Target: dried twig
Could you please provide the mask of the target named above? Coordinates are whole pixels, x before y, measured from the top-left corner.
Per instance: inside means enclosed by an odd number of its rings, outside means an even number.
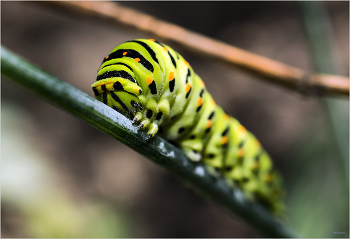
[[[110,21],[124,24],[152,34],[160,38],[175,42],[189,48],[194,51],[225,61],[250,73],[253,73],[269,81],[298,91],[304,94],[328,94],[349,95],[349,77],[325,74],[308,74],[302,70],[267,58],[229,45],[190,31],[176,25],[164,22],[144,13],[122,6],[114,2],[97,2],[91,1],[83,2],[79,2],[57,1],[59,2],[45,2],[46,5],[84,14],[96,16]]]

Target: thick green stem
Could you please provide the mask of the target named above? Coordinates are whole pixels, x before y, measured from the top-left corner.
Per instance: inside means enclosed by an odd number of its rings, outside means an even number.
[[[336,53],[335,43],[332,39],[332,25],[328,14],[326,10],[320,2],[308,2],[299,2],[304,20],[306,36],[309,42],[309,45],[312,58],[316,71],[329,74],[339,74],[341,70],[336,58],[335,51]],[[332,132],[338,147],[339,152],[339,156],[346,178],[345,182],[348,182],[349,172],[349,97],[342,97],[336,98],[324,97],[323,99],[330,123]]]
[[[269,237],[296,237],[290,228],[283,224],[269,212],[256,203],[247,201],[239,190],[231,190],[222,179],[215,179],[210,175],[202,164],[194,163],[190,162],[182,151],[161,138],[157,137],[145,142],[146,133],[138,132],[128,119],[122,116],[112,109],[70,85],[44,72],[8,50],[2,46],[1,55],[1,70],[2,74],[33,91],[50,103],[85,121],[91,125],[143,155],[154,162],[166,168],[174,173],[182,180],[193,187],[197,191],[212,199],[221,206],[236,214],[263,235]]]

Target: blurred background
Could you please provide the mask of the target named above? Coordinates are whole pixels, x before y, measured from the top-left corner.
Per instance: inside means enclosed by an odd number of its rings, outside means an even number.
[[[253,229],[211,202],[197,195],[181,183],[176,177],[125,146],[85,123],[45,102],[31,92],[2,76],[1,87],[1,156],[2,160],[1,179],[1,237],[256,237],[260,237]],[[304,237],[349,237],[349,211],[348,166],[340,159],[329,117],[324,101],[314,97],[307,97],[260,80],[252,76],[208,58],[202,57],[178,46],[174,47],[202,78],[215,100],[259,138],[285,179],[287,190],[288,223]],[[135,38],[154,38],[154,36],[123,26],[116,26],[47,8],[38,3],[22,2],[1,2],[1,41],[4,46],[28,59],[45,70],[93,96],[91,85],[95,80],[97,70],[104,56],[120,43]],[[131,7],[172,23],[247,50],[311,72],[314,68],[299,8],[296,2],[121,2],[120,5]],[[337,63],[342,75],[349,76],[349,2],[321,2],[330,15]],[[341,103],[340,114],[332,116],[340,119],[347,118],[349,113],[348,97],[335,97]],[[349,142],[347,131],[342,142]],[[334,231],[347,233],[334,235]]]

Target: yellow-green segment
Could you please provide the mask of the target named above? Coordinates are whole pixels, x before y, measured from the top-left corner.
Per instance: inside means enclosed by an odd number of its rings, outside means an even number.
[[[283,200],[285,192],[283,188],[281,176],[273,166],[270,158],[257,139],[249,132],[235,119],[226,114],[221,107],[217,105],[207,90],[202,80],[193,70],[187,61],[170,47],[152,39],[138,39],[123,43],[114,49],[109,55],[105,57],[99,69],[96,82],[92,86],[96,98],[129,118],[139,125],[139,129],[147,129],[148,139],[157,134],[179,146],[192,161],[202,161],[214,175],[224,177],[231,186],[241,188],[248,198],[259,201],[269,209],[278,214],[282,214],[284,210]]]

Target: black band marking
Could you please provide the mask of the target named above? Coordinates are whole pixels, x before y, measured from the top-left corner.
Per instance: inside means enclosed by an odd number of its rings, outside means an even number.
[[[209,133],[211,129],[211,127],[210,127],[206,129],[205,132],[205,133]]]
[[[189,68],[188,67],[188,71],[186,77],[186,83],[188,83],[188,79],[191,75],[191,72]]]
[[[102,66],[104,67],[99,70],[101,70],[108,66],[115,65],[122,65],[128,68],[133,72],[133,69],[128,65],[124,63],[118,62],[119,63],[114,63],[108,64],[104,66]]]
[[[104,73],[101,75],[97,76],[96,82],[97,81],[114,77],[118,77],[123,78],[129,80],[134,83],[138,84],[135,80],[128,72],[122,70],[120,71],[108,71]]]
[[[113,109],[120,113],[121,113],[119,109],[117,107],[113,106],[112,107]]]
[[[154,42],[158,44],[163,47],[165,46],[161,43],[155,40]]]
[[[131,100],[131,106],[136,107],[138,107],[138,104],[133,100]]]
[[[250,179],[246,177],[244,177],[242,181],[244,183],[250,182],[249,181]]]
[[[256,160],[254,161],[259,161],[261,156],[263,153],[263,152],[261,149],[257,155],[256,155],[254,159]]]
[[[121,101],[119,97],[113,92],[110,92],[111,95],[113,99],[119,103],[122,107],[124,110],[128,112],[129,111],[127,106],[125,105],[123,101]]]
[[[186,95],[186,100],[188,98],[192,89],[192,87],[190,87],[190,88]]]
[[[177,65],[176,67],[176,61],[175,60],[171,54],[169,50],[168,49],[168,53],[171,59],[172,63],[176,69]]]
[[[204,92],[204,87],[200,93],[200,97],[202,97]]]
[[[202,106],[201,104],[196,110],[197,113],[201,110]]]
[[[157,94],[157,89],[155,81],[153,81],[149,86],[150,89],[152,94]]]
[[[102,96],[103,94],[103,103],[107,105],[107,92],[103,92]]]
[[[229,131],[229,127],[227,127],[222,134],[222,136],[228,135],[227,134]]]
[[[170,49],[166,49],[168,50],[168,55],[170,56],[172,63],[175,67],[176,69],[176,62],[172,55],[171,54],[169,50]],[[157,41],[153,41],[156,43],[163,47],[164,47],[164,45]]]
[[[106,92],[107,90],[106,85],[102,85],[101,87],[102,91]]]
[[[233,167],[231,166],[226,166],[225,169],[227,171],[231,171]]]
[[[151,118],[153,114],[152,110],[147,110],[146,115],[146,116],[149,120]]]
[[[143,42],[135,40],[131,40],[133,41],[127,41],[130,42],[134,42],[139,44],[143,46],[148,52],[151,56],[153,60],[159,64],[158,60],[155,53],[149,45]]]
[[[95,96],[99,96],[99,92],[97,91],[96,87],[92,87],[93,91],[95,95]]]
[[[180,134],[184,132],[185,130],[184,126],[183,128],[182,126],[180,129],[179,127],[178,133]]]
[[[171,81],[169,81],[169,86],[170,92],[173,92],[175,85],[175,78]]]
[[[159,112],[156,117],[156,120],[160,120],[162,117],[162,112]]]
[[[110,53],[107,59],[105,57],[104,59],[102,63],[102,64],[107,61],[114,59],[125,57],[129,57],[135,59],[135,58],[139,58],[140,59],[139,63],[141,64],[147,69],[152,72],[154,71],[153,65],[138,52],[134,50],[130,49],[120,49],[116,51],[111,53]],[[122,54],[126,51],[126,55]]]
[[[121,83],[117,81],[118,82],[116,82],[113,84],[114,90],[124,90],[124,89]]]
[[[191,139],[195,139],[197,137],[195,135],[191,135],[190,138]]]
[[[208,119],[210,120],[214,117],[215,113],[215,111],[213,111],[210,115]]]
[[[211,154],[213,153],[209,154],[206,156],[210,159],[213,159],[215,156],[215,154]]]

